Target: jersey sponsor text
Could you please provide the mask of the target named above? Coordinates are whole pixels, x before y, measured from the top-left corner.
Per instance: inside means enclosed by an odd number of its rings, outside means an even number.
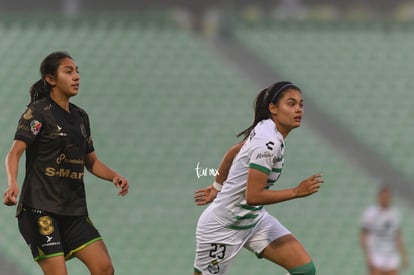
[[[60,177],[74,179],[82,179],[84,175],[84,172],[78,172],[67,169],[62,168],[58,169],[51,167],[47,167],[45,170],[45,174],[48,176],[53,177],[55,176]]]

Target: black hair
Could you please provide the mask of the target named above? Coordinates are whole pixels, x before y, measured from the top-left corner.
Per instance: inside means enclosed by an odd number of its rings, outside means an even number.
[[[49,95],[51,87],[45,78],[48,75],[55,76],[56,78],[57,71],[62,59],[68,58],[74,60],[69,53],[62,51],[58,51],[51,53],[45,57],[41,63],[40,68],[41,79],[34,83],[31,87],[29,91],[30,95],[30,100],[29,105]]]
[[[243,136],[243,140],[247,139],[251,132],[259,122],[266,119],[271,118],[271,116],[269,108],[269,104],[273,103],[277,105],[279,101],[288,89],[294,89],[300,91],[300,88],[290,82],[286,81],[280,81],[282,82],[277,82],[266,88],[261,91],[257,96],[254,103],[254,118],[253,122],[249,127],[237,134],[237,137]]]

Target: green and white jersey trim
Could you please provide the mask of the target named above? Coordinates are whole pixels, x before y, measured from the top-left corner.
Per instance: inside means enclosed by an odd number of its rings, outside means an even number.
[[[247,182],[248,169],[255,169],[264,173],[268,176],[267,184],[266,188],[270,188],[278,179],[282,171],[284,160],[283,156],[285,144],[282,135],[277,131],[275,123],[269,119],[260,122],[252,131],[249,138],[233,161],[228,177],[223,186],[222,190],[212,204],[213,212],[215,216],[229,228],[237,230],[245,230],[253,227],[258,223],[264,212],[263,206],[251,206],[247,204],[245,197],[245,193]]]

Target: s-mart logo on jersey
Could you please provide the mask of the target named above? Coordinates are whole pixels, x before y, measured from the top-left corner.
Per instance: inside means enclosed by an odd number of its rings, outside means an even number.
[[[198,161],[195,169],[197,178],[200,179],[202,177],[212,176],[214,177],[219,174],[218,170],[214,168],[206,168],[200,167],[200,161],[199,163]]]

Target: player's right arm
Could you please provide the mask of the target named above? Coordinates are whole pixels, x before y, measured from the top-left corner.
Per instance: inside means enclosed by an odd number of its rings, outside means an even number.
[[[227,178],[230,169],[233,161],[235,157],[238,153],[243,145],[244,145],[245,141],[236,144],[229,148],[221,161],[217,171],[217,175],[215,177],[215,184],[222,185]],[[196,205],[202,206],[207,204],[213,201],[217,195],[218,191],[213,184],[205,188],[199,189],[195,191],[195,195],[194,197]]]
[[[239,152],[242,146],[244,145],[245,141],[236,144],[229,148],[228,150],[221,161],[217,171],[218,172],[215,178],[215,181],[220,184],[223,184],[227,177],[232,164],[235,157]]]
[[[8,206],[15,205],[17,201],[16,199],[18,195],[19,190],[17,180],[19,161],[23,152],[27,149],[27,144],[23,141],[19,140],[15,140],[12,145],[6,157],[5,162],[5,166],[7,178],[8,187],[4,194],[4,198],[3,203]]]

